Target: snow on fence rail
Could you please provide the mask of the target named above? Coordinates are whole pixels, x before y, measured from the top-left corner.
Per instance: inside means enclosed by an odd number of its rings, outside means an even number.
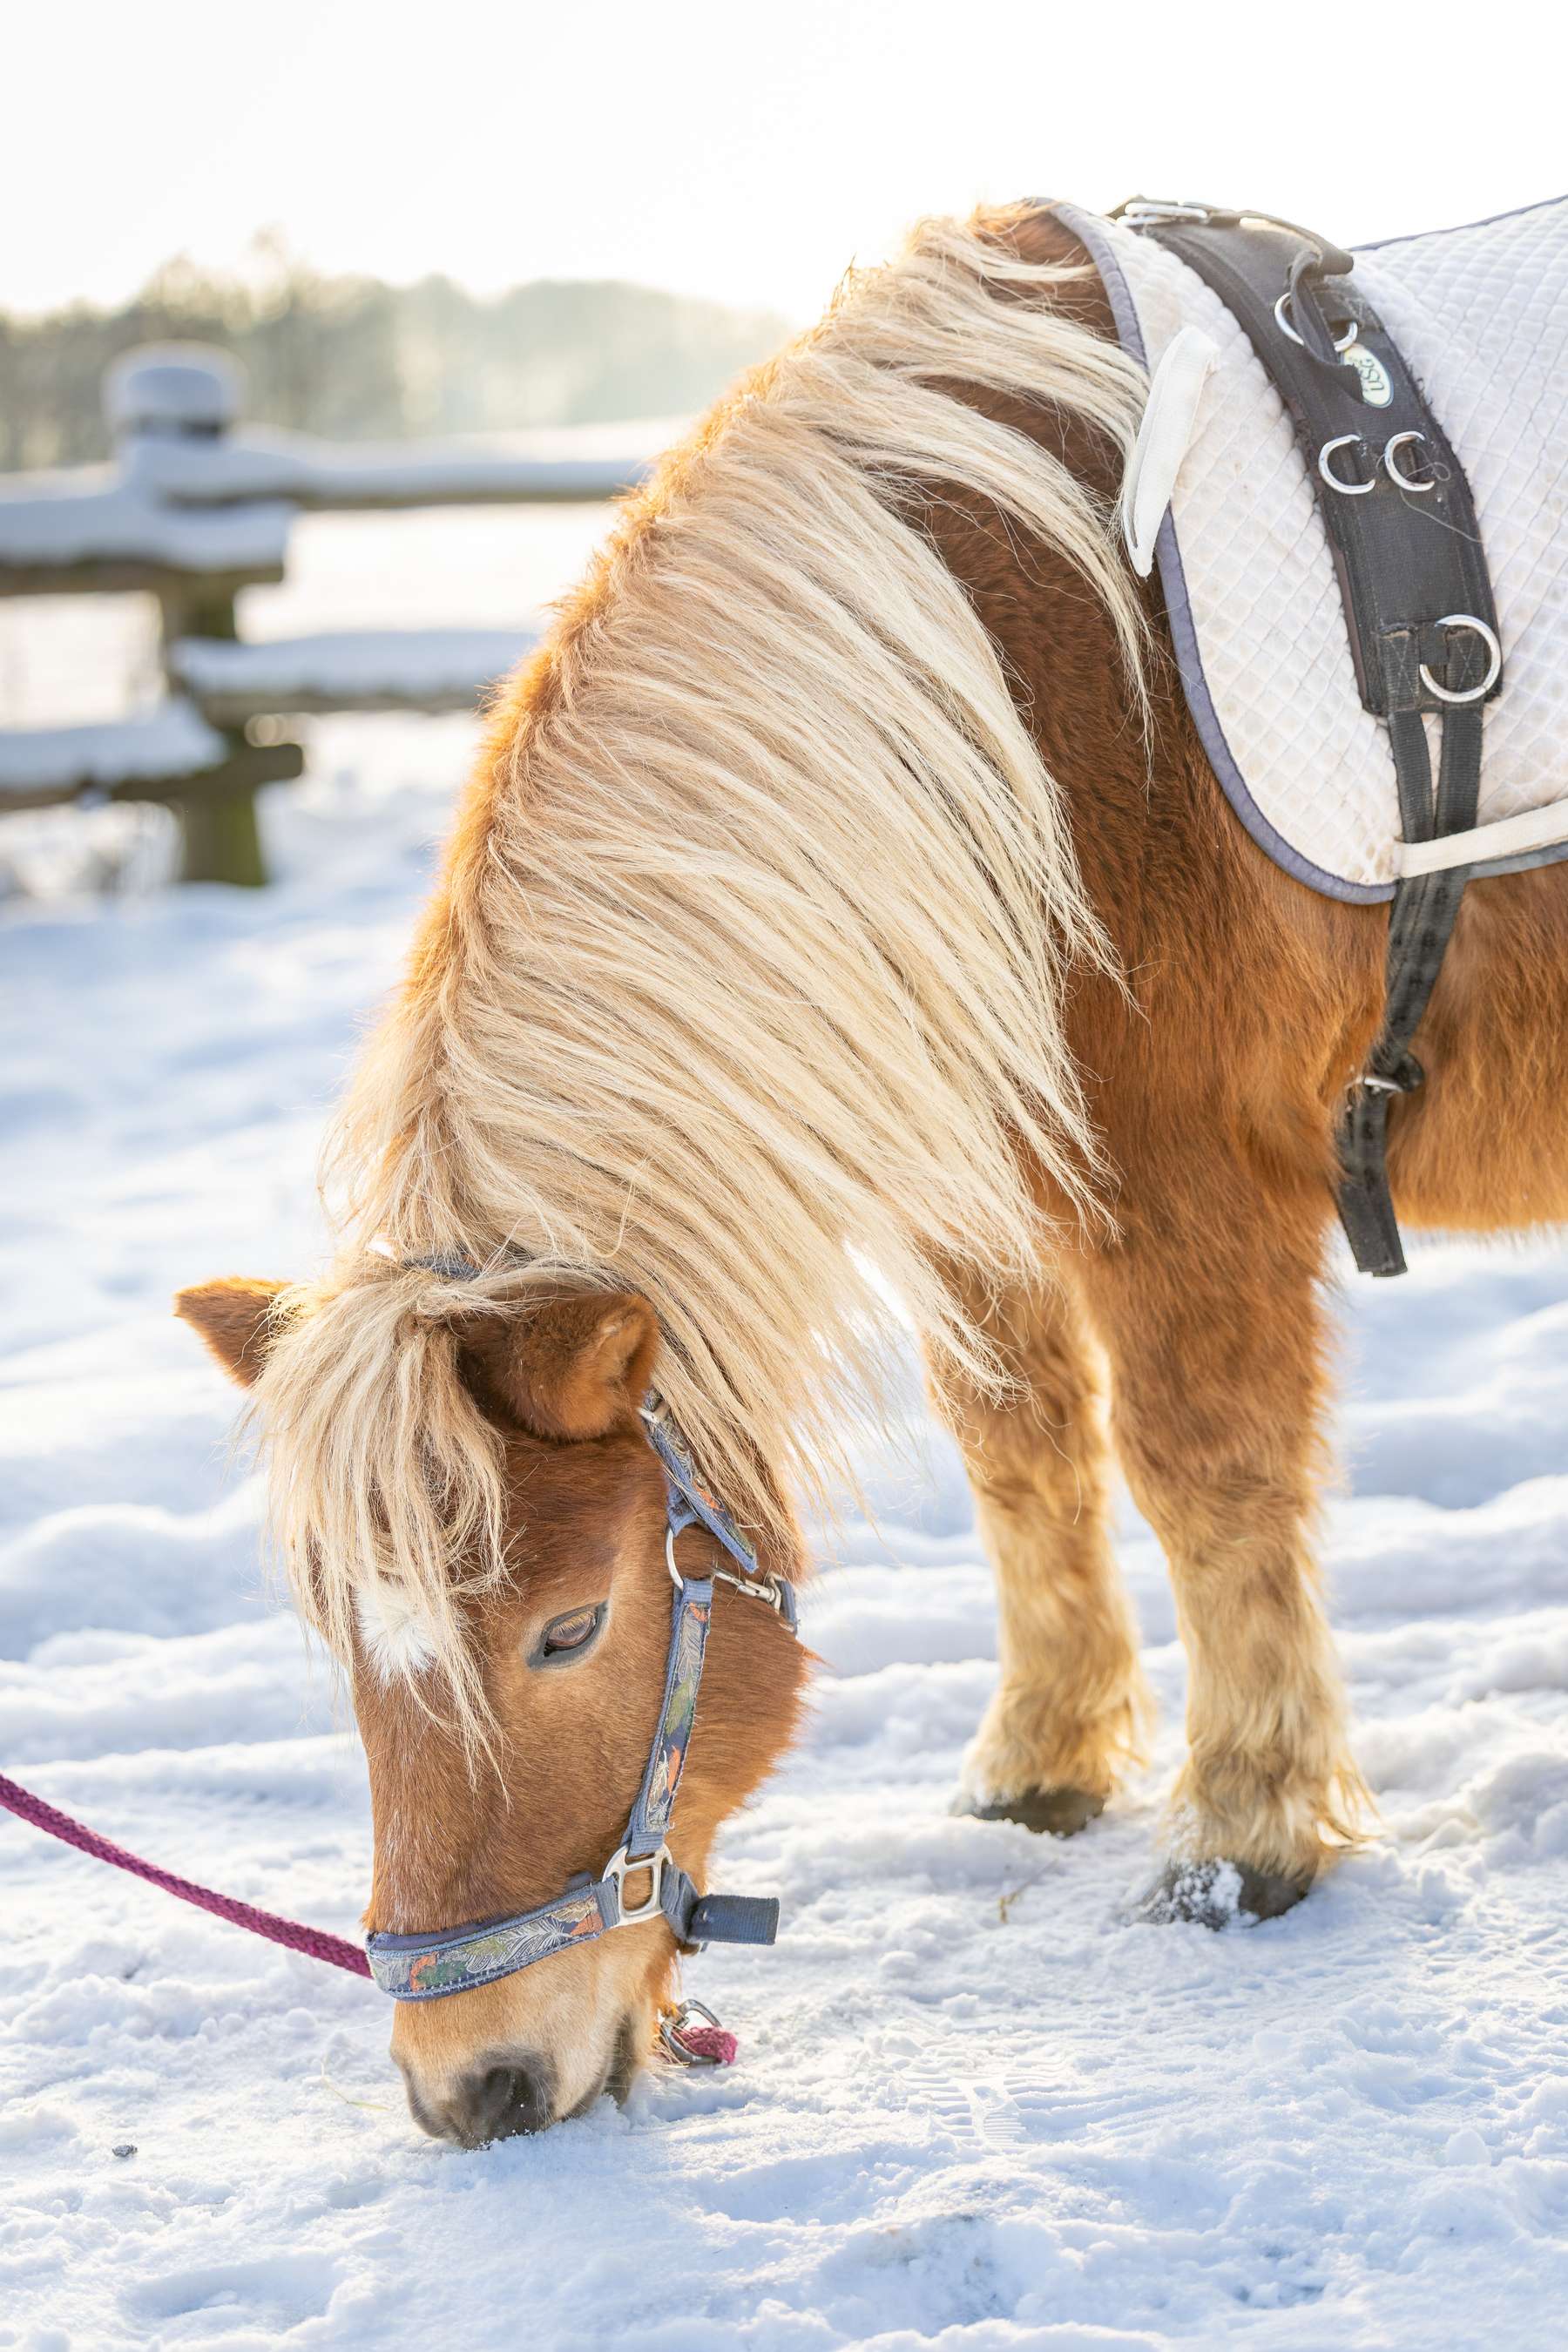
[[[540,455],[505,444],[339,446],[288,432],[258,430],[247,436],[187,446],[167,443],[148,451],[143,478],[169,507],[219,511],[240,501],[282,499],[292,509],[342,510],[399,509],[445,503],[476,504],[590,502],[619,496],[642,479],[646,467],[622,459]]]
[[[0,595],[145,592],[158,598],[166,700],[121,723],[0,733],[0,812],[101,797],[164,801],[182,820],[184,878],[258,884],[266,880],[256,817],[256,790],[300,774],[304,752],[296,741],[247,740],[252,722],[346,710],[445,712],[470,708],[536,641],[533,629],[351,632],[254,645],[238,639],[234,601],[241,588],[282,581],[290,524],[300,510],[404,509],[435,505],[598,501],[622,494],[645,478],[656,443],[626,456],[522,441],[339,447],[302,435],[239,427],[241,373],[221,351],[174,344],[126,353],[109,373],[104,397],[117,448],[111,465],[10,477],[0,489]]]
[[[242,745],[237,749],[190,703],[173,697],[132,718],[113,722],[42,730],[0,730],[0,808],[14,813],[55,805],[64,801],[111,799],[163,802],[177,806],[196,793],[253,792],[266,782],[289,780],[299,772],[298,746]]]
[[[178,640],[165,654],[170,679],[187,692],[210,721],[224,728],[240,727],[258,717],[284,712],[300,716],[340,711],[439,713],[472,709],[482,688],[508,673],[536,643],[538,632],[455,629],[332,633],[257,643],[201,638]]]

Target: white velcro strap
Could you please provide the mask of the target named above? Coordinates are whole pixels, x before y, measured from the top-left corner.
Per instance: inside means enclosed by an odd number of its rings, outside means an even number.
[[[1218,345],[1200,329],[1185,325],[1173,337],[1155,369],[1137,439],[1125,471],[1120,502],[1121,530],[1133,567],[1140,576],[1147,578],[1153,565],[1156,538],[1194,433],[1204,386],[1219,356]]]
[[[1568,801],[1563,801],[1429,841],[1397,844],[1398,873],[1402,878],[1447,870],[1452,867],[1519,856],[1568,842]]]

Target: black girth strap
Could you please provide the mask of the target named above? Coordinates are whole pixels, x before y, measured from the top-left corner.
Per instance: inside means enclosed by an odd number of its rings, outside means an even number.
[[[1496,614],[1473,499],[1457,457],[1373,307],[1354,283],[1352,256],[1310,233],[1257,216],[1197,205],[1170,210],[1140,199],[1123,208],[1126,224],[1161,241],[1211,286],[1246,331],[1288,411],[1322,514],[1336,571],[1362,702],[1388,727],[1405,841],[1420,841],[1470,828],[1477,820],[1484,701],[1500,689],[1487,637],[1462,619],[1482,624],[1496,645]],[[1378,1276],[1402,1273],[1405,1264],[1388,1183],[1384,1155],[1391,1098],[1421,1085],[1424,1072],[1409,1048],[1434,987],[1465,886],[1463,867],[1399,881],[1391,911],[1384,1024],[1338,1128],[1340,1215],[1359,1267]],[[1440,714],[1443,744],[1434,795],[1425,713]]]

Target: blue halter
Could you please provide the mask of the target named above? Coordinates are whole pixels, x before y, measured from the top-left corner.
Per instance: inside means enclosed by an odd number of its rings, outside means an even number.
[[[652,1396],[641,1417],[667,1479],[665,1556],[675,1590],[662,1703],[647,1768],[623,1840],[596,1881],[582,1877],[556,1899],[531,1911],[428,1935],[371,1934],[366,1945],[372,1978],[398,2000],[430,2000],[488,1984],[566,1949],[595,1940],[612,1930],[663,1917],[681,1944],[695,1947],[712,1941],[763,1945],[775,1939],[779,1908],[776,1898],[701,1895],[671,1857],[666,1842],[695,1717],[715,1585],[720,1580],[773,1608],[792,1633],[798,1631],[795,1589],[785,1578],[761,1570],[753,1548],[701,1482],[683,1438],[660,1399]],[[684,1575],[675,1560],[675,1538],[694,1525],[707,1529],[735,1565],[698,1578]],[[647,1895],[633,1907],[626,1903],[626,1879],[641,1869],[650,1874]],[[436,1269],[446,1275],[477,1272],[464,1262],[441,1260]]]

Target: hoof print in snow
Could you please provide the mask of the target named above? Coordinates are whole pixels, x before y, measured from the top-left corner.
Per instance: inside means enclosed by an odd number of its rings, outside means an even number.
[[[983,1804],[970,1799],[961,1799],[954,1810],[961,1814],[984,1821],[1011,1821],[1038,1833],[1046,1833],[1063,1838],[1076,1834],[1102,1813],[1106,1801],[1102,1797],[1069,1787],[1026,1790],[1014,1796]]]
[[[1237,1923],[1250,1925],[1279,1916],[1295,1907],[1310,1891],[1312,1877],[1266,1872],[1222,1859],[1192,1863],[1172,1862],[1131,1912],[1131,1918],[1157,1923],[1191,1922],[1216,1930]]]

